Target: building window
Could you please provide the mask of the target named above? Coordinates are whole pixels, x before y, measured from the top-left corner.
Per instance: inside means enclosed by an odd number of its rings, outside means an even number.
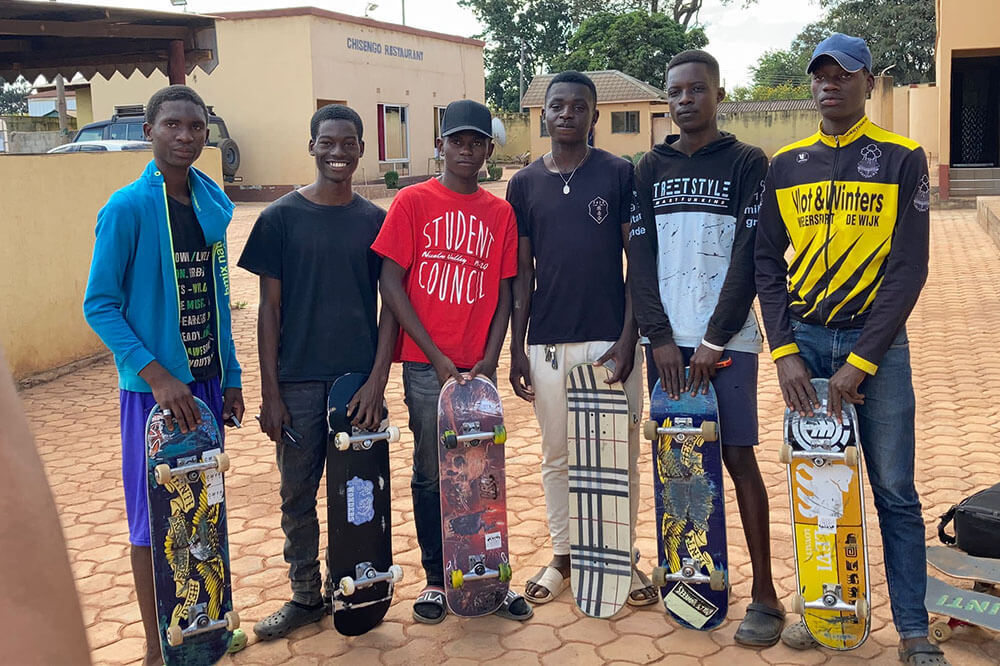
[[[444,115],[446,107],[438,106],[434,106],[434,133],[432,139],[436,147],[436,139],[441,136],[441,128],[443,124]]]
[[[540,112],[540,137],[550,137],[547,127],[545,116],[544,107]]]
[[[623,111],[621,112],[611,112],[611,133],[639,133],[639,111]]]
[[[380,161],[389,162],[405,162],[409,161],[408,130],[408,114],[406,106],[389,104],[377,104],[378,135],[378,157]]]

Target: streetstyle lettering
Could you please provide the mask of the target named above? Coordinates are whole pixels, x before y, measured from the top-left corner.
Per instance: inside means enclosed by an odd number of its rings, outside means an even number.
[[[485,297],[484,275],[489,266],[489,257],[495,238],[485,222],[474,215],[458,210],[447,212],[426,223],[420,231],[425,246],[419,253],[416,270],[418,287],[443,303],[460,304],[473,304]]]

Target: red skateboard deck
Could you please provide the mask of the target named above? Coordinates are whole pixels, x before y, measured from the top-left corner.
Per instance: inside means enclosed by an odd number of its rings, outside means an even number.
[[[506,439],[501,402],[496,387],[484,377],[476,377],[462,385],[451,379],[441,389],[438,407],[439,457],[443,557],[447,605],[454,614],[462,616],[480,616],[495,612],[505,600],[511,575],[507,532],[504,443]]]

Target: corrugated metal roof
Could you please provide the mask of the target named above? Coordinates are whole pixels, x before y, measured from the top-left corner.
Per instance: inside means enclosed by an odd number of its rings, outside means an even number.
[[[583,72],[594,81],[597,92],[598,103],[634,101],[647,101],[666,100],[666,93],[658,88],[633,77],[618,70],[603,70],[597,71]],[[522,107],[541,107],[544,103],[545,91],[549,82],[556,73],[535,75],[528,87],[522,100]]]
[[[816,110],[815,102],[811,99],[798,99],[794,100],[780,100],[733,102],[724,102],[718,105],[718,114],[733,114],[759,112],[805,110]]]
[[[108,80],[116,71],[127,77],[137,70],[148,77],[155,69],[167,73],[167,45],[174,40],[183,41],[186,59],[186,73],[190,74],[196,66],[209,73],[218,65],[218,56],[214,17],[176,12],[139,10],[100,6],[18,0],[1,0],[0,6],[0,77],[11,82],[21,75],[30,81],[40,75],[51,81],[59,73],[68,81],[78,73],[89,79],[98,73]]]

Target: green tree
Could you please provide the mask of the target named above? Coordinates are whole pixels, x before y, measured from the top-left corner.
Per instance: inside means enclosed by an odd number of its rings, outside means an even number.
[[[550,66],[552,70],[576,69],[581,71],[617,69],[657,87],[663,87],[666,63],[677,53],[687,48],[700,48],[707,44],[707,39],[700,27],[687,31],[676,21],[664,14],[652,14],[642,11],[635,11],[624,14],[602,13],[595,14],[584,21],[568,41],[569,52],[551,59]]]
[[[0,89],[0,115],[23,115],[28,113],[28,104],[27,99],[32,90],[32,86],[27,80],[22,77],[18,77],[14,83],[8,83],[0,79],[2,86]]]

